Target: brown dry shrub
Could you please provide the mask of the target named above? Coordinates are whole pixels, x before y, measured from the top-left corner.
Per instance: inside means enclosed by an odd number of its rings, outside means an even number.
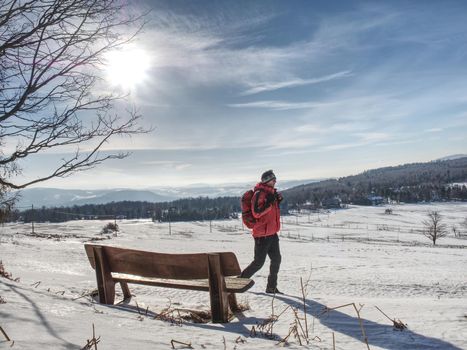
[[[117,224],[115,223],[109,223],[104,226],[105,227],[101,230],[101,234],[110,234],[115,233],[119,231],[119,228]]]
[[[18,282],[19,280],[19,278],[14,279],[11,273],[10,273],[6,271],[2,261],[0,259],[0,276],[13,281]]]

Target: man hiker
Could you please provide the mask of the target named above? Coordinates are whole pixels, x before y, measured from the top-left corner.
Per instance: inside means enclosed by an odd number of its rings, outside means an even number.
[[[259,270],[265,263],[266,256],[269,256],[270,262],[270,270],[267,284],[266,293],[277,293],[282,294],[277,288],[277,276],[279,271],[281,260],[278,232],[280,229],[280,213],[279,204],[282,199],[281,194],[274,188],[276,181],[276,177],[272,170],[268,170],[262,174],[260,183],[255,186],[251,204],[252,214],[255,220],[252,234],[255,242],[254,253],[254,260],[241,272],[241,277],[249,278]]]

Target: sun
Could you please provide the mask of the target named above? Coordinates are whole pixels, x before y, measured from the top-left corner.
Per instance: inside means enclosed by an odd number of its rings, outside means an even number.
[[[106,78],[111,85],[126,89],[133,89],[138,85],[148,79],[148,73],[151,66],[151,60],[147,51],[141,48],[133,46],[129,46],[124,48],[107,53],[105,57],[105,69]]]

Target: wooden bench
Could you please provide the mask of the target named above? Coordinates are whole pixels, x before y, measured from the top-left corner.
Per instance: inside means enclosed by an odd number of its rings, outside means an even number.
[[[128,287],[129,283],[190,290],[207,291],[210,295],[212,322],[219,323],[228,323],[228,311],[229,305],[232,312],[239,311],[235,294],[245,292],[254,285],[254,281],[247,278],[231,277],[240,275],[241,271],[235,254],[231,252],[184,254],[168,254],[136,250],[96,244],[85,244],[85,250],[91,265],[95,269],[100,303],[109,304],[114,304],[115,296],[115,284],[119,282],[125,299],[130,298],[131,294]]]

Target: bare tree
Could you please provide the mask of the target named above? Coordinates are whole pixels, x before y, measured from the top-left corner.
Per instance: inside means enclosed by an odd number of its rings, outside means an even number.
[[[427,214],[428,218],[422,222],[424,228],[422,232],[428,238],[433,241],[433,245],[437,245],[436,244],[437,239],[444,237],[448,234],[448,230],[446,225],[442,221],[442,215],[437,211],[432,211]]]
[[[451,229],[454,236],[455,237],[460,237],[460,231],[457,227],[456,225],[452,225]]]
[[[105,53],[131,41],[142,28],[144,16],[132,16],[125,9],[122,1],[114,0],[0,0],[0,198],[2,211],[8,208],[14,198],[7,198],[8,192],[56,177],[64,177],[73,173],[91,168],[106,160],[127,157],[127,153],[106,153],[100,152],[103,145],[116,135],[129,135],[145,132],[138,124],[139,114],[133,109],[126,109],[123,115],[114,108],[125,96],[109,92],[97,92],[98,85],[102,80],[97,73],[102,67]],[[35,179],[18,182],[18,176],[22,170],[19,162],[47,152],[53,149],[59,149],[70,154],[47,173]]]
[[[461,226],[465,231],[464,231],[467,236],[467,217],[462,221]],[[461,232],[459,230],[459,237],[461,236]]]

